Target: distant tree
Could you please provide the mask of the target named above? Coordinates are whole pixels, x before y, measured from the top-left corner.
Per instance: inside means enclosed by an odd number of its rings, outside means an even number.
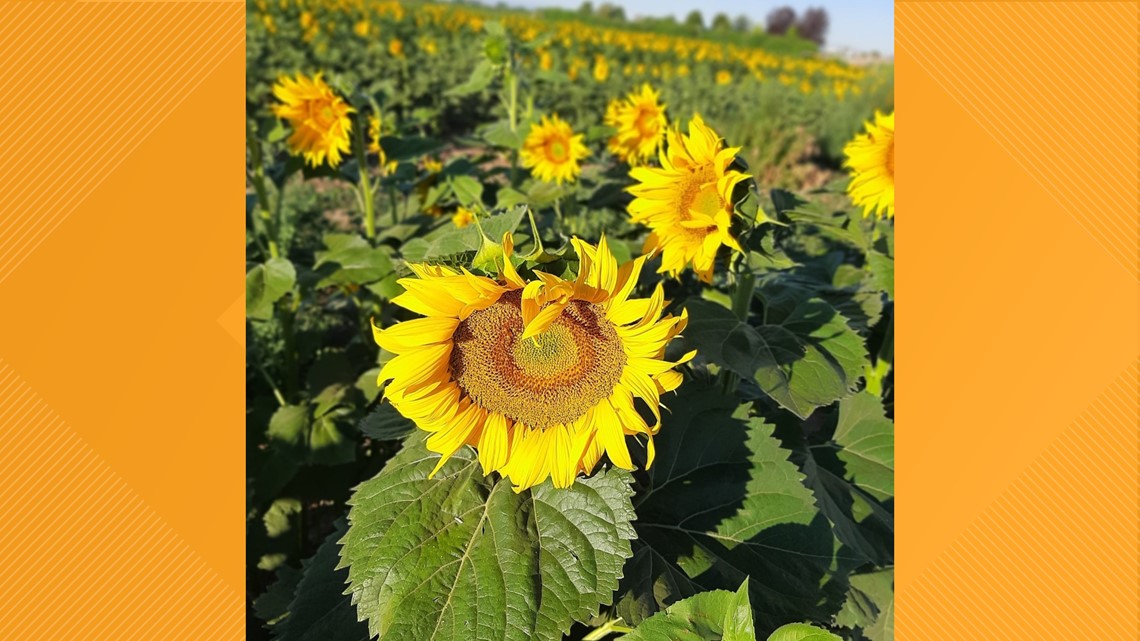
[[[751,21],[748,16],[741,14],[733,20],[733,29],[742,33],[747,33],[751,31],[752,25]]]
[[[829,25],[829,19],[826,10],[822,8],[809,8],[804,13],[796,25],[797,34],[801,37],[814,42],[822,46],[825,40]]]
[[[698,10],[692,10],[686,17],[684,21],[685,25],[699,30],[704,28],[704,21],[702,13]]]
[[[766,17],[767,33],[775,35],[784,35],[796,23],[796,14],[794,9],[789,6],[784,6],[772,10]]]
[[[608,2],[604,2],[597,8],[597,16],[610,20],[621,22],[627,21],[626,20],[624,9],[620,6]]]
[[[592,15],[594,12],[594,8],[593,3],[588,0],[581,4],[577,12],[584,15]]]
[[[716,31],[726,31],[731,29],[731,22],[727,15],[723,13],[717,13],[713,18],[711,28]]]

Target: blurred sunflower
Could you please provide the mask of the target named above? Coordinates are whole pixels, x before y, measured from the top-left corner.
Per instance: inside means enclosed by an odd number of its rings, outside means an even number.
[[[389,41],[388,46],[388,51],[391,56],[397,58],[402,58],[405,56],[404,51],[404,45],[402,41],[394,38]]]
[[[351,120],[348,115],[355,111],[346,103],[323,81],[321,72],[311,77],[299,74],[293,79],[283,75],[273,87],[273,94],[283,103],[273,106],[274,115],[289,121],[293,131],[287,141],[288,146],[294,155],[303,155],[307,163],[314,167],[319,166],[327,159],[329,165],[335,167],[340,164],[343,154],[348,154],[350,146]]]
[[[668,146],[658,154],[662,167],[633,167],[629,175],[638,182],[627,190],[635,197],[628,207],[632,220],[647,225],[651,230],[642,251],[662,252],[662,263],[659,272],[677,276],[688,264],[704,282],[711,282],[716,253],[722,244],[740,252],[742,249],[730,232],[734,205],[731,192],[738,183],[749,178],[746,174],[729,168],[740,148],[726,148],[717,134],[705,124],[699,115],[693,115],[687,135],[674,128],[667,132]]]
[[[846,191],[855,205],[863,207],[865,218],[873,213],[879,218],[893,218],[895,189],[894,180],[894,115],[893,110],[888,116],[876,111],[874,122],[865,122],[866,133],[857,135],[843,148],[846,159],[845,166],[851,170],[852,178]]]
[[[368,151],[377,154],[379,166],[383,174],[389,174],[396,169],[398,163],[394,161],[388,161],[386,154],[380,144],[382,132],[381,120],[374,115],[369,117],[369,142]]]
[[[604,452],[616,467],[634,469],[624,437],[643,434],[648,438],[647,468],[654,460],[653,436],[660,427],[660,395],[678,388],[683,376],[673,368],[693,357],[692,351],[674,363],[663,359],[666,346],[684,328],[688,315],[662,317],[663,293],[660,283],[650,299],[629,298],[645,260],[642,256],[619,267],[603,236],[597,248],[578,239],[572,240],[581,262],[576,280],[570,281],[537,271],[538,280],[525,282],[509,261],[513,246],[510,233],[503,236],[504,260],[497,280],[440,266],[408,265],[418,277],[399,280],[406,291],[392,301],[427,318],[406,321],[386,329],[373,328],[375,340],[383,349],[396,354],[381,370],[378,382],[395,408],[428,433],[427,448],[442,455],[432,475],[464,444],[476,447],[484,475],[498,470],[519,492],[551,478],[555,487],[570,487],[579,473],[590,474]],[[649,425],[635,406],[635,397],[641,399],[656,419]]]
[[[639,91],[632,92],[623,99],[614,99],[607,108],[604,121],[608,125],[617,129],[617,133],[608,141],[608,148],[616,156],[631,165],[645,164],[657,152],[667,126],[665,114],[665,106],[659,102],[659,93],[648,84],[644,84]]]
[[[473,212],[463,207],[459,207],[451,219],[453,223],[456,227],[461,229],[466,227],[475,221],[475,216]]]
[[[524,167],[529,168],[536,177],[543,181],[556,183],[573,182],[580,173],[579,161],[590,153],[583,142],[583,135],[579,134],[575,135],[569,124],[562,120],[556,115],[542,117],[541,121],[532,125],[520,153],[520,158]]]

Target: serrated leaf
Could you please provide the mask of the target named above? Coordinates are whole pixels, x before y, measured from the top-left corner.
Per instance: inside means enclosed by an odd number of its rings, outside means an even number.
[[[388,641],[481,640],[519,640],[558,638],[573,624],[597,614],[599,604],[609,604],[634,536],[628,473],[610,470],[577,481],[571,489],[555,490],[549,482],[516,494],[508,483],[484,477],[473,450],[463,448],[431,479],[426,478],[439,458],[424,447],[424,434],[410,438],[379,475],[361,485],[351,499],[350,528],[343,540],[342,567],[348,567],[350,590],[361,617],[368,619],[370,631]]]
[[[395,270],[385,249],[372,247],[364,238],[354,234],[340,234],[330,233],[324,235],[325,250],[316,252],[314,266],[322,276],[316,287],[324,287],[332,285],[361,285],[394,277]]]
[[[403,416],[389,402],[380,405],[363,419],[359,425],[359,429],[364,435],[377,440],[396,440],[401,439],[414,432],[415,426],[411,421]]]
[[[408,241],[401,248],[402,255],[408,262],[438,261],[469,252],[477,252],[483,244],[478,228],[473,225],[462,229],[457,229],[452,226],[446,226],[426,236]],[[488,237],[497,242],[502,239],[503,234],[518,227],[526,211],[525,207],[520,206],[482,220],[481,225]]]
[[[619,641],[756,641],[747,581],[735,592],[720,590],[704,592],[680,601],[644,621],[630,633],[621,637]]]
[[[836,617],[836,624],[844,628],[861,630],[863,635],[872,641],[893,641],[894,573],[892,569],[848,576],[848,592],[842,607]]]
[[[845,318],[826,302],[814,298],[791,303],[787,308],[770,308],[767,323],[754,327],[739,320],[731,310],[712,302],[701,300],[689,300],[685,305],[691,317],[685,335],[687,344],[703,357],[744,377],[754,379],[763,391],[783,407],[804,419],[818,407],[827,405],[850,394],[861,375],[868,356],[863,340],[848,324]]]
[[[802,475],[772,435],[773,427],[757,418],[746,418],[747,408],[709,386],[687,382],[678,397],[663,399],[672,411],[666,414],[657,440],[657,462],[649,469],[650,487],[639,496],[637,529],[640,540],[703,589],[733,588],[748,578],[753,602],[765,604],[757,613],[760,628],[769,630],[785,622],[824,616],[819,607],[822,596],[821,581],[833,559],[833,539],[827,521],[817,512],[812,495],[802,484]],[[643,603],[648,602],[643,580],[629,580],[624,585]],[[659,609],[669,604],[656,599],[659,582],[653,581],[654,599]]]
[[[303,563],[302,574],[284,619],[276,627],[275,641],[368,641],[370,637],[367,626],[358,621],[355,609],[344,591],[348,571],[337,569],[338,557],[337,541],[343,536],[346,530],[342,521],[334,532],[322,542],[314,556]]]
[[[867,253],[867,262],[873,276],[874,283],[893,300],[894,298],[894,259],[876,251],[871,251]]]
[[[818,507],[833,525],[835,537],[862,560],[882,566],[893,563],[893,538],[894,516],[885,501],[893,498],[893,425],[885,418],[878,398],[865,391],[839,402],[838,419],[833,410],[822,416],[824,426],[814,438],[817,442],[809,444],[801,426],[793,419],[782,421],[777,433],[793,454],[793,458],[805,476],[805,483],[814,493]]]
[[[293,264],[285,258],[271,258],[263,264],[253,267],[246,275],[246,314],[249,319],[266,320],[272,316],[273,304],[293,288],[296,280],[296,274]]]
[[[782,626],[776,630],[768,637],[768,641],[842,641],[841,638],[825,630],[810,625],[799,623],[795,623]]]
[[[613,610],[615,615],[631,623],[643,621],[662,608],[701,591],[701,587],[695,583],[674,563],[665,558],[655,549],[639,540],[632,542],[633,556],[625,565],[624,573]]]
[[[881,501],[894,496],[894,425],[886,416],[879,398],[867,392],[862,392],[840,402],[838,423],[832,440],[841,448],[836,455],[845,463],[847,471],[858,485]]]

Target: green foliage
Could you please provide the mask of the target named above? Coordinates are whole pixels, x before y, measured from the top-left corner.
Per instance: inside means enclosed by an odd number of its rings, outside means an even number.
[[[444,465],[434,479],[426,478],[439,457],[423,448],[424,436],[411,438],[379,475],[359,487],[351,501],[350,528],[343,540],[342,566],[349,568],[349,585],[360,616],[368,620],[370,631],[387,640],[506,639],[558,638],[575,621],[583,621],[596,614],[599,604],[609,604],[634,536],[628,474],[609,470],[579,481],[569,490],[556,490],[548,483],[516,494],[508,483],[485,478],[473,453],[463,449]]]
[[[255,320],[266,320],[272,315],[272,305],[293,288],[296,278],[295,270],[291,262],[282,258],[271,258],[263,264],[256,265],[246,274],[246,316]]]
[[[815,507],[811,492],[802,485],[803,477],[772,435],[773,426],[756,417],[748,418],[748,407],[710,388],[692,382],[668,403],[672,411],[664,417],[658,441],[657,463],[648,471],[649,485],[637,498],[639,544],[652,548],[655,562],[632,568],[645,573],[627,573],[618,611],[634,622],[697,589],[731,588],[749,577],[753,599],[766,605],[757,615],[761,627],[770,629],[783,622],[807,616],[822,618],[820,584],[832,561],[832,537],[826,522]]]
[[[710,301],[692,301],[686,305],[691,317],[686,337],[689,345],[698,350],[702,357],[726,368],[740,376],[754,379],[761,389],[783,407],[804,419],[816,409],[848,395],[855,387],[867,358],[864,342],[835,309],[821,299],[779,297],[766,302],[764,317],[754,324],[743,322],[729,309]]]
[[[756,637],[752,617],[752,610],[748,594],[747,580],[736,592],[720,590],[706,592],[681,600],[642,622],[634,631],[621,637],[621,641],[655,641],[659,639],[669,639],[673,641],[755,641]]]

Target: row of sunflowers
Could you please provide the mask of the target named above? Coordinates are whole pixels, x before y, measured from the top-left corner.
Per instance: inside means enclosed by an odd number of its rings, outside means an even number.
[[[560,116],[572,122],[590,122],[611,97],[647,82],[656,87],[681,118],[698,112],[734,140],[750,163],[765,163],[816,152],[837,163],[842,159],[842,148],[873,109],[893,106],[893,69],[889,66],[853,66],[836,59],[810,55],[779,55],[760,49],[703,38],[681,37],[565,20],[547,20],[532,14],[487,9],[473,5],[414,4],[390,0],[260,0],[250,5],[247,45],[248,89],[251,102],[262,103],[279,75],[301,69],[322,70],[343,78],[346,84],[369,94],[385,90],[391,116],[410,121],[413,115],[446,131],[463,131],[490,118],[497,105],[490,96],[460,100],[451,90],[469,79],[478,62],[487,22],[497,22],[517,44],[518,61],[549,104],[562,105]]]
[[[601,30],[563,33],[513,13],[497,22],[480,9],[432,5],[268,0],[251,6],[251,27],[269,36],[253,60],[283,60],[300,51],[292,68],[250,68],[247,174],[247,538],[251,636],[278,639],[771,639],[893,639],[893,305],[894,123],[888,98],[843,145],[843,174],[811,191],[791,191],[761,184],[742,147],[698,107],[674,108],[665,87],[685,80],[647,74],[590,80],[584,92],[552,92],[543,60],[586,45],[691,65],[691,80],[722,64],[819,76],[862,73],[815,58],[792,63],[759,51],[741,52],[703,42]],[[409,60],[411,43],[427,57],[465,46],[467,68],[451,77],[428,65],[393,70],[377,60]],[[417,96],[416,82],[440,83],[457,119]],[[722,86],[744,92],[776,83],[733,76]],[[786,99],[841,100],[795,89]]]

